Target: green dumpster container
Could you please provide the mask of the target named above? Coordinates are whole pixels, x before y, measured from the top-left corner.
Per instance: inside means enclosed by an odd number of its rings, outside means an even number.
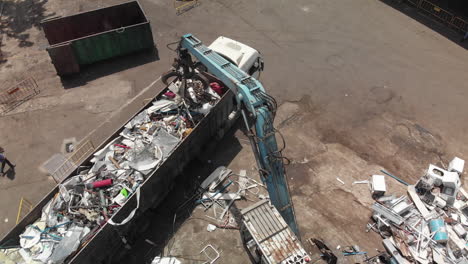
[[[79,72],[81,66],[147,49],[154,49],[154,43],[150,24],[137,0],[125,3],[81,13],[65,17],[48,19],[41,22],[42,27],[50,45],[47,50],[56,69],[58,75],[62,76]]]

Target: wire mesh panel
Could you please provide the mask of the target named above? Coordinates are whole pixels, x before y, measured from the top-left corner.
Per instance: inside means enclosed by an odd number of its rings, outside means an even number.
[[[4,114],[12,110],[36,95],[40,92],[39,88],[35,80],[31,77],[29,77],[7,89],[0,91],[0,114]]]

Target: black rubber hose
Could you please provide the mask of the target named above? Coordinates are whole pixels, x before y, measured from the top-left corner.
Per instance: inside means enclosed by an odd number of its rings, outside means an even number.
[[[171,70],[167,72],[163,74],[162,73],[161,80],[165,85],[168,85],[168,79],[172,77],[176,77],[176,80],[180,80],[182,76],[181,75],[180,73],[174,70]]]

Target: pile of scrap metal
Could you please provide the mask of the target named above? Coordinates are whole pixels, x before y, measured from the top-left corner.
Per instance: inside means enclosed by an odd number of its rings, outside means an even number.
[[[120,223],[114,223],[111,218],[126,202],[133,193],[139,200],[139,188],[149,174],[157,168],[170,154],[184,137],[188,135],[199,121],[221,97],[224,88],[217,83],[212,83],[211,86],[218,87],[215,92],[209,85],[202,89],[196,88],[196,94],[191,94],[192,98],[185,98],[177,93],[176,89],[180,82],[171,84],[162,98],[157,98],[151,107],[147,108],[138,114],[126,124],[119,136],[95,153],[88,167],[79,167],[76,175],[70,177],[59,185],[60,192],[43,208],[42,217],[30,225],[26,229],[20,236],[20,247],[0,252],[8,257],[15,263],[62,263],[83,244],[84,244],[106,223],[117,225],[125,224],[131,220],[137,208],[125,219]]]
[[[374,197],[376,201],[373,206],[373,223],[368,223],[368,230],[372,229],[377,232],[384,238],[383,245],[392,257],[392,261],[399,263],[417,262],[422,264],[433,263],[443,264],[448,263],[468,263],[468,240],[466,228],[468,227],[468,196],[461,186],[460,177],[463,173],[464,161],[455,157],[450,163],[447,170],[435,166],[431,164],[425,175],[414,185],[408,185],[408,193],[411,199],[405,196],[397,197],[390,195],[385,195],[380,191],[379,195]],[[379,181],[373,178],[373,183]]]
[[[235,216],[231,214],[229,210],[235,201],[241,199],[245,199],[252,200],[247,198],[250,195],[258,199],[265,198],[267,197],[261,194],[261,188],[266,187],[261,183],[247,176],[246,170],[241,170],[238,175],[234,173],[229,169],[223,166],[221,166],[216,169],[201,183],[199,192],[201,192],[200,199],[196,200],[196,204],[201,204],[206,212],[205,216],[209,219],[214,220],[208,225],[207,230],[212,233],[216,228],[231,229],[239,229],[235,220]],[[234,185],[238,185],[236,192],[230,191]]]

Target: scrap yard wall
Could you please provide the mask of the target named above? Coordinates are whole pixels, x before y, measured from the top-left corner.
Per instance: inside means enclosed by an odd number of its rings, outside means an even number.
[[[139,208],[135,216],[136,217],[149,208],[157,206],[164,198],[169,191],[172,184],[177,175],[181,173],[183,169],[203,148],[207,143],[218,138],[232,126],[236,119],[229,120],[228,116],[237,107],[234,105],[235,99],[233,94],[229,89],[212,110],[198,123],[190,134],[181,141],[166,160],[159,165],[148,176],[140,188]],[[91,240],[85,245],[81,245],[78,251],[67,263],[97,263],[108,257],[104,252],[111,252],[112,247],[113,248],[122,244],[120,236],[132,231],[130,230],[131,222],[122,226],[112,226],[106,222]],[[41,217],[42,209],[59,191],[58,186],[43,198],[31,212],[0,241],[0,246],[19,245],[19,236],[25,229],[29,225]],[[134,192],[122,208],[112,217],[113,221],[119,223],[129,215],[131,211],[137,207],[137,196]],[[126,122],[121,127],[96,149],[101,149],[118,136],[123,129]],[[90,161],[93,157],[92,153],[78,166],[85,166],[92,165]],[[136,115],[151,106],[153,102],[150,102],[137,112],[129,121],[133,119]],[[75,171],[65,178],[66,180],[75,174]],[[157,98],[164,92],[162,91],[156,98]]]

